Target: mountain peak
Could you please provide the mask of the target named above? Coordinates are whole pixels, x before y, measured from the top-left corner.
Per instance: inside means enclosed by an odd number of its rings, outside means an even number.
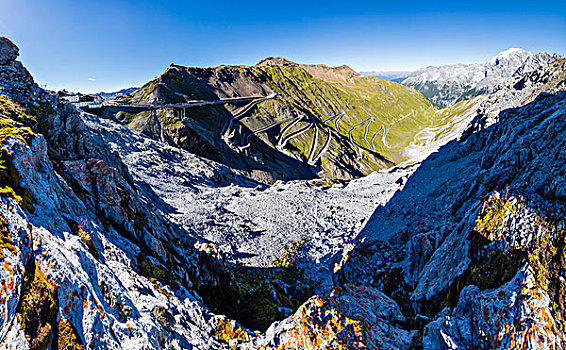
[[[521,48],[510,48],[506,50],[500,52],[497,56],[504,56],[515,53],[531,53]]]
[[[530,56],[534,55],[530,52],[520,48],[510,48],[508,49],[503,51],[498,53],[498,54],[490,59],[489,59],[487,63],[494,64],[502,60],[509,60],[518,59],[522,61],[523,60]]]
[[[271,66],[275,65],[290,66],[298,66],[298,64],[285,58],[281,57],[267,57],[256,64],[256,66],[260,66],[264,65]]]
[[[344,81],[356,77],[360,76],[360,74],[347,65],[332,67],[322,64],[304,64],[299,65],[306,70],[310,74],[320,79],[328,81]]]

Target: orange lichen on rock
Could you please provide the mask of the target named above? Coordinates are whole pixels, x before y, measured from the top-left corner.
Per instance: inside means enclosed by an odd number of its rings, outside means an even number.
[[[58,324],[58,339],[57,343],[58,349],[71,350],[84,350],[84,346],[82,341],[76,329],[68,319],[62,318],[61,319]]]
[[[281,331],[277,331],[267,348],[275,349],[380,349],[386,344],[398,347],[407,347],[412,339],[410,333],[392,324],[405,321],[396,303],[379,291],[370,287],[346,285],[342,287],[338,287],[327,293],[319,296],[315,296],[302,305],[292,317],[285,321],[285,325],[281,327]]]
[[[250,334],[244,329],[238,325],[235,321],[231,320],[224,319],[220,319],[217,324],[215,330],[214,335],[220,340],[225,342],[230,345],[233,350],[237,349],[237,343],[249,341],[250,339]]]
[[[57,292],[58,286],[50,280],[41,270],[39,265],[32,258],[26,267],[20,300],[16,311],[16,315],[23,329],[31,349],[48,349],[51,345],[54,332],[57,326],[58,302]]]

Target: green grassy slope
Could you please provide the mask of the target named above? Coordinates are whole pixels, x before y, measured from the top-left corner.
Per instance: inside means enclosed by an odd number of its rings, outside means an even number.
[[[258,104],[237,122],[249,132],[280,122],[286,121],[268,131],[250,136],[251,149],[244,152],[223,149],[219,135],[226,121],[243,108],[245,103],[236,103],[187,109],[184,119],[170,110],[165,117],[157,112],[144,113],[157,118],[169,135],[177,133],[179,137],[173,137],[172,143],[192,151],[190,147],[183,147],[183,141],[190,137],[185,129],[190,129],[204,139],[211,148],[216,148],[219,156],[210,158],[226,163],[226,154],[231,152],[234,159],[247,156],[258,160],[268,172],[274,167],[268,163],[277,153],[305,164],[315,143],[315,154],[325,149],[315,165],[314,171],[318,171],[320,176],[346,179],[360,176],[405,160],[404,149],[422,129],[430,126],[437,114],[437,108],[419,92],[399,84],[374,77],[363,77],[345,66],[334,68],[323,66],[262,64],[254,66],[222,66],[211,68],[191,68],[172,65],[164,74],[151,81],[135,92],[123,98],[122,102],[138,104],[149,104],[178,103],[199,100],[211,101],[226,98],[255,96],[259,97],[277,93],[277,98]],[[286,134],[300,130],[310,123],[318,127],[318,133],[313,126],[306,132],[291,140],[281,150],[276,147],[281,131],[299,115],[303,115],[308,119],[297,123]],[[128,117],[131,126],[150,134],[146,125],[153,125],[157,120],[149,121],[147,115]],[[324,122],[328,117],[344,112],[341,118]]]

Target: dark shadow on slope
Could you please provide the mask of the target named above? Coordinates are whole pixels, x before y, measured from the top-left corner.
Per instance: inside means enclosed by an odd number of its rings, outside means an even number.
[[[230,266],[232,279],[229,285],[217,286],[200,286],[197,290],[203,301],[215,314],[222,314],[237,321],[243,326],[251,330],[258,330],[264,332],[273,322],[282,320],[294,313],[304,302],[313,295],[316,285],[305,277],[302,269],[291,263],[281,260],[272,266],[263,268],[234,265]]]
[[[183,149],[197,155],[226,165],[249,178],[265,183],[269,183],[278,180],[310,179],[316,176],[312,168],[305,163],[282,153],[268,145],[259,138],[253,136],[248,139],[251,145],[248,149],[238,152],[228,146],[222,139],[220,135],[225,122],[232,117],[232,113],[224,106],[215,106],[197,107],[186,109],[186,118],[177,117],[178,122],[172,127],[165,125],[159,120],[158,111],[145,112],[148,126],[140,131],[147,136],[160,141],[164,141],[170,145]],[[242,123],[238,123],[242,129],[242,134],[252,134],[251,130]],[[154,128],[150,125],[160,125]]]

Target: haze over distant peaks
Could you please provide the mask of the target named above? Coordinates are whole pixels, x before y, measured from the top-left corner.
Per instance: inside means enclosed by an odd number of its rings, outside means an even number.
[[[374,76],[387,80],[392,80],[406,74],[410,73],[410,71],[362,71],[361,74],[367,76]]]

